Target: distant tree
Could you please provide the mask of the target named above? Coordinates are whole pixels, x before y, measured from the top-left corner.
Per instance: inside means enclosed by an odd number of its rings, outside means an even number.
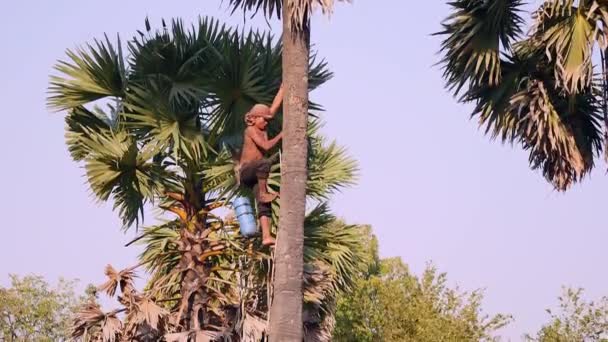
[[[592,341],[608,341],[608,298],[604,297],[597,302],[589,301],[584,301],[581,297],[583,290],[577,289],[565,288],[562,294],[559,298],[559,313],[554,313],[550,310],[547,310],[551,318],[550,322],[543,326],[534,337],[527,335],[526,338],[528,341],[549,342]]]
[[[75,282],[60,279],[56,287],[52,288],[42,277],[32,275],[21,278],[15,275],[10,275],[11,284],[9,288],[0,287],[0,341],[14,342],[19,341],[57,341],[66,340],[69,335],[72,315],[73,311],[80,301],[74,293]]]
[[[333,341],[423,341],[427,342],[440,341],[493,341],[497,339],[492,335],[511,321],[511,316],[500,314],[491,317],[483,313],[481,309],[483,294],[478,290],[468,293],[446,287],[447,278],[445,273],[439,273],[435,267],[429,265],[420,278],[413,275],[399,257],[380,260],[377,253],[377,242],[373,236],[369,239],[370,263],[367,273],[361,275],[354,285],[353,291],[337,300],[336,324]]]

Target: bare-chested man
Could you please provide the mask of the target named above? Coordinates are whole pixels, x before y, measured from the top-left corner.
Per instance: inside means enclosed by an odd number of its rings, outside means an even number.
[[[262,230],[262,243],[267,246],[275,244],[275,240],[271,235],[270,231],[271,221],[271,203],[279,194],[268,192],[267,181],[270,173],[271,163],[269,160],[264,158],[264,154],[275,146],[282,138],[282,132],[273,138],[269,140],[266,129],[269,120],[273,119],[281,104],[283,97],[283,87],[281,86],[271,106],[269,107],[262,104],[256,104],[245,116],[245,121],[247,125],[244,134],[244,139],[240,162],[240,181],[243,186],[253,189],[258,205],[258,216]]]

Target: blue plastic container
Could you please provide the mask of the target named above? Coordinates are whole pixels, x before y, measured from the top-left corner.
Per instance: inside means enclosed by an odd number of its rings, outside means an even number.
[[[257,234],[257,223],[253,211],[251,204],[248,198],[244,197],[238,197],[233,201],[233,205],[235,212],[236,216],[239,222],[241,235],[247,237],[251,237]]]

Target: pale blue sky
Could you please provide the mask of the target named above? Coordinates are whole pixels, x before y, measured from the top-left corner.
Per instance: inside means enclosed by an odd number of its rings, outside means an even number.
[[[523,333],[535,331],[546,319],[545,308],[553,306],[562,285],[586,287],[589,298],[608,294],[605,288],[608,278],[603,268],[608,252],[604,247],[608,234],[604,221],[605,195],[608,184],[604,163],[582,184],[565,194],[554,192],[538,173],[529,170],[525,152],[488,140],[468,118],[469,108],[458,104],[443,88],[440,69],[432,66],[438,59],[439,38],[431,37],[448,11],[444,1],[357,1],[352,5],[339,5],[332,19],[315,17],[312,41],[335,73],[334,79],[311,95],[327,108],[325,133],[347,147],[362,168],[359,185],[335,197],[332,207],[350,223],[371,223],[379,237],[382,256],[401,256],[418,274],[430,260],[449,275],[450,284],[469,289],[486,288],[485,311],[512,313],[516,319],[503,333],[517,342]],[[65,148],[62,114],[49,114],[45,107],[45,93],[52,65],[69,49],[108,33],[130,37],[148,14],[155,25],[163,18],[180,17],[190,23],[199,15],[212,15],[233,24],[242,24],[242,15],[229,18],[226,10],[219,7],[220,1],[129,1],[25,0],[0,2],[4,31],[0,56],[0,96],[4,114],[0,144],[5,147],[0,177],[3,191],[0,208],[4,220],[0,252],[0,283],[6,283],[8,273],[37,273],[53,279],[60,276],[98,283],[103,280],[103,266],[109,262],[120,268],[134,263],[138,251],[121,247],[134,233],[123,235],[110,205],[97,205],[89,195],[82,169],[70,160]],[[280,27],[273,22],[274,33],[280,34]]]

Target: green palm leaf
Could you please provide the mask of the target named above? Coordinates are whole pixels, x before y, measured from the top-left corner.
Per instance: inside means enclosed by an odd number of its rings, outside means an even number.
[[[270,104],[277,92],[281,83],[282,67],[282,44],[271,35],[252,32],[244,35],[233,31],[223,42],[218,49],[221,55],[217,65],[219,77],[209,81],[209,90],[213,94],[213,98],[206,102],[205,107],[209,114],[209,120],[207,124],[211,133],[210,141],[213,145],[221,138],[234,137],[234,142],[238,147],[242,142],[242,133],[245,127],[244,115],[256,103]],[[313,90],[330,79],[333,75],[327,68],[327,63],[323,60],[319,60],[313,52],[310,59],[309,89]],[[273,120],[268,128],[270,134],[274,134],[279,131],[282,126],[281,115],[277,115],[277,120]],[[323,109],[312,101],[309,105],[310,110],[314,111]]]
[[[305,220],[304,256],[306,263],[322,262],[330,266],[336,274],[334,285],[335,290],[340,291],[348,290],[352,285],[352,281],[356,278],[353,276],[367,266],[367,253],[364,248],[364,232],[361,227],[353,225],[347,225],[337,220],[329,211],[327,204],[321,204],[312,210],[307,216]]]
[[[90,111],[81,105],[72,109],[66,117],[66,141],[70,154],[75,161],[80,161],[86,158],[91,151],[91,147],[84,142],[83,138],[90,138],[89,133],[98,134],[108,134],[117,123],[110,118],[99,108],[95,108],[94,111]]]
[[[315,136],[310,139],[311,147],[309,155],[308,170],[307,194],[313,198],[322,200],[327,199],[330,195],[339,190],[356,182],[358,170],[357,162],[348,155],[346,149],[338,146],[336,142],[326,145],[323,139],[319,136]]]
[[[133,85],[124,105],[125,111],[122,115],[128,119],[126,126],[145,139],[150,138],[157,144],[166,148],[170,147],[176,155],[182,154],[191,160],[200,160],[205,157],[208,147],[203,135],[200,119],[200,114],[195,105],[181,106],[175,106],[170,103],[169,89],[163,88],[160,84],[150,80],[145,86]]]
[[[129,43],[129,48],[132,55],[130,62],[130,79],[138,83],[140,87],[147,87],[149,82],[153,83],[155,87],[166,92],[167,103],[176,108],[192,108],[191,111],[197,109],[200,105],[201,100],[207,97],[206,85],[208,81],[214,79],[213,72],[215,63],[219,56],[216,47],[226,34],[224,26],[219,26],[218,22],[212,19],[200,18],[198,28],[185,29],[181,20],[173,20],[170,29],[166,27],[153,33],[149,30],[149,36],[142,36]]]
[[[145,247],[139,257],[140,261],[145,267],[147,271],[151,276],[149,284],[154,285],[152,289],[155,291],[155,295],[162,299],[169,299],[179,292],[179,281],[181,274],[173,272],[176,268],[179,262],[181,256],[178,250],[179,230],[181,226],[179,219],[155,226],[145,227],[142,231],[142,238],[137,242]]]
[[[61,61],[54,67],[63,76],[51,76],[48,101],[49,107],[55,110],[64,110],[77,107],[108,96],[123,97],[126,87],[126,73],[123,61],[120,37],[118,40],[116,50],[107,37],[105,42],[95,40],[95,46],[88,45],[86,50],[80,48],[75,51],[67,51],[70,62]]]
[[[171,175],[157,164],[150,161],[158,151],[158,147],[152,144],[145,145],[142,149],[138,149],[134,141],[124,131],[116,132],[100,133],[96,134],[85,128],[88,136],[81,141],[89,148],[89,154],[85,160],[85,167],[88,181],[92,190],[99,200],[106,201],[112,195],[114,199],[114,208],[119,210],[119,214],[126,229],[139,220],[139,216],[143,217],[143,207],[146,202],[153,199],[163,188],[163,183],[169,181]]]
[[[493,1],[477,0],[457,0],[449,3],[453,8],[454,12],[442,24],[444,30],[435,34],[447,36],[441,46],[441,51],[445,53],[445,57],[440,62],[443,66],[447,86],[457,94],[468,81],[473,85],[486,84],[493,86],[498,84],[501,78],[500,47],[509,48],[512,40],[520,34],[523,21],[519,15],[521,0],[497,0]]]

